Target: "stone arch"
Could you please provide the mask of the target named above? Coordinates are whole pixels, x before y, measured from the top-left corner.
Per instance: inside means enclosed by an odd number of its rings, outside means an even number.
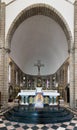
[[[13,35],[17,28],[23,21],[32,16],[37,15],[42,15],[52,18],[54,20],[60,25],[64,32],[67,39],[68,45],[68,53],[70,50],[70,62],[69,60],[70,64],[69,62],[70,66],[70,71],[72,72],[69,72],[73,75],[70,76],[70,105],[72,108],[75,107],[75,97],[74,92],[75,94],[75,90],[74,77],[75,79],[74,74],[75,73],[74,70],[74,47],[72,35],[69,27],[66,21],[60,13],[54,8],[46,4],[35,4],[33,5],[32,5],[26,8],[19,13],[19,14],[12,23],[9,29],[6,39],[6,43],[5,44],[7,50],[7,47],[10,51],[11,47],[11,40],[13,36]]]
[[[23,21],[32,16],[37,15],[43,15],[51,18],[55,20],[62,28],[66,36],[68,44],[68,52],[70,51],[73,46],[72,43],[73,45],[71,32],[68,25],[62,15],[54,8],[46,4],[35,4],[33,5],[32,5],[28,7],[21,11],[17,17],[16,17],[11,26],[8,32],[6,40],[6,47],[10,49],[11,47],[11,40],[14,33],[17,28]]]

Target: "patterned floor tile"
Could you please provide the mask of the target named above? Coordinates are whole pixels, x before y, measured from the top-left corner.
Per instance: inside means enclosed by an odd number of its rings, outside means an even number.
[[[46,130],[53,130],[55,129],[49,128]]]
[[[33,125],[32,130],[38,130],[40,128],[36,126],[34,126]]]
[[[77,123],[76,122],[75,127],[77,127]]]
[[[74,129],[74,126],[69,125],[68,127],[67,125],[67,129],[72,130]]]
[[[54,125],[52,124],[47,124],[44,126],[46,126],[50,128]]]
[[[56,125],[54,125],[50,128],[54,129],[58,129],[58,126]]]
[[[29,128],[30,127],[26,125],[22,127],[24,130],[25,128],[25,130]]]
[[[32,127],[36,125],[32,124],[27,124],[27,126],[31,128]]]
[[[69,122],[65,122],[62,124],[68,125],[71,123]]]
[[[67,130],[71,130],[69,129],[64,129]]]
[[[7,126],[10,126],[12,124],[9,122],[4,124]]]
[[[76,128],[75,126],[73,130],[77,130],[77,126]]]
[[[7,129],[9,130],[13,130],[14,128],[12,125],[11,126],[7,126]]]
[[[67,126],[68,125],[62,124],[61,127],[66,128]]]
[[[47,130],[49,128],[47,126],[43,126],[41,129],[43,130]]]
[[[65,128],[60,127],[56,130],[65,130]]]
[[[19,124],[15,124],[14,126],[13,124],[14,128],[19,128],[21,126]]]
[[[0,130],[9,130],[5,127],[1,127],[3,128],[0,128]]]
[[[75,123],[76,125],[77,121],[76,120],[72,120],[71,123]]]
[[[0,130],[77,130],[77,116],[76,116],[69,122],[58,123],[52,124],[28,124],[15,122],[11,122],[7,120],[2,116],[1,118],[0,116]]]
[[[68,125],[75,126],[75,123],[71,123]]]
[[[43,129],[41,128],[45,125],[41,124],[37,124],[36,126],[40,129]]]
[[[28,128],[27,130],[32,130],[32,128]]]
[[[1,122],[3,120],[1,119],[0,119]]]
[[[39,129],[37,130],[41,130],[43,129]]]
[[[0,130],[2,127],[6,127],[6,125],[2,123],[1,125],[0,123]]]
[[[0,121],[0,124],[4,123],[2,122],[4,121]]]
[[[11,122],[12,125],[16,125],[18,123],[16,122]]]
[[[16,130],[24,130],[22,127],[16,128]],[[27,130],[25,129],[25,130]]]

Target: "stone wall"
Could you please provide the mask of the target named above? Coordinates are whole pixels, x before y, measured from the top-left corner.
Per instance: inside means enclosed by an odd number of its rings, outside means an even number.
[[[66,103],[67,101],[67,94],[68,80],[67,82],[68,78],[67,80],[68,75],[67,70],[68,72],[69,59],[69,57],[57,71],[55,74],[47,75],[43,76],[45,75],[41,76],[40,74],[40,78],[38,75],[33,76],[35,75],[30,75],[26,74],[23,72],[22,71],[15,63],[11,58],[9,64],[10,66],[11,64],[11,82],[9,82],[9,100],[11,101],[15,98],[16,98],[18,92],[22,89],[27,89],[31,90],[36,88],[38,85],[42,85],[40,86],[44,89],[53,90],[51,89],[56,89],[60,92],[62,100],[63,98]],[[16,72],[18,72],[18,81],[16,84]],[[59,85],[57,86],[56,87],[56,82]]]
[[[5,4],[3,3],[1,4],[0,5],[0,85],[1,99],[1,105],[3,105],[7,104],[8,98],[8,53],[9,53],[7,48],[5,46]]]
[[[73,64],[74,70],[72,74],[74,75],[74,81],[73,86],[73,90],[72,94],[74,95],[74,103],[76,108],[77,106],[77,0],[75,1],[74,12],[75,13],[74,16],[75,16],[74,19],[74,24],[75,22],[74,27],[74,45],[73,56],[74,60],[73,58]]]
[[[60,92],[62,100],[63,98],[66,103],[67,103],[67,95],[68,97],[67,92],[68,87],[70,91],[70,85],[68,81],[68,70],[69,62],[69,58],[68,58],[57,71],[55,74],[56,75],[56,79],[58,84],[58,91]],[[69,91],[69,93],[70,93],[70,92]]]

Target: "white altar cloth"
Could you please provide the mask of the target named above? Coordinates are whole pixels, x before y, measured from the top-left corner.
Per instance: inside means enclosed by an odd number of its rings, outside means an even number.
[[[29,105],[28,104],[27,100],[28,96],[36,96],[37,93],[42,93],[43,96],[49,96],[51,99],[52,101],[54,97],[54,102],[53,104],[51,100],[50,106],[51,105],[57,105],[56,101],[56,97],[61,95],[60,94],[60,93],[57,92],[57,90],[42,90],[42,87],[36,87],[36,89],[34,90],[20,90],[22,91],[18,93],[18,96],[21,96],[22,99],[21,104],[25,105]]]
[[[43,90],[39,87],[37,87],[36,90],[20,90],[22,91],[18,93],[18,97],[20,95],[21,96],[25,96],[36,95],[36,93],[42,92],[44,96],[59,96],[61,94],[56,91],[58,90]]]

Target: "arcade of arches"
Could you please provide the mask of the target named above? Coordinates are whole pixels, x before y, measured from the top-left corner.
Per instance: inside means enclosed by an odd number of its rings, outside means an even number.
[[[70,102],[69,95],[70,91],[69,93],[69,58],[68,58],[57,71],[56,73],[49,75],[37,76],[39,75],[32,75],[23,73],[22,71],[15,63],[11,58],[9,61],[9,101],[11,101],[16,98],[17,95],[19,91],[23,89],[26,90],[24,89],[31,90],[35,90],[36,86],[41,87],[42,85],[43,90],[58,90],[59,94],[60,92],[60,97],[58,98],[63,99],[64,99],[65,102],[68,103]]]
[[[69,103],[70,107],[75,108],[73,107],[77,107],[77,91],[76,93],[77,86],[76,88],[77,82],[77,73],[76,68],[77,68],[76,64],[77,54],[76,43],[77,28],[75,28],[75,44],[73,45],[71,33],[69,28],[65,20],[57,10],[47,5],[40,4],[40,5],[37,4],[31,7],[31,6],[27,8],[21,12],[19,14],[15,19],[10,28],[7,35],[7,39],[5,41],[5,3],[1,3],[1,8],[0,13],[1,17],[0,22],[0,31],[1,29],[0,36],[0,84],[1,100],[1,104],[2,104],[6,105],[8,101],[13,101],[16,97],[18,93],[21,89],[35,89],[35,87],[40,85],[44,89],[52,90],[52,89],[56,90],[57,89],[60,94],[60,98],[64,100],[65,103]],[[42,75],[38,76],[37,73],[37,66],[35,70],[31,68],[27,68],[31,65],[33,66],[37,61],[38,60],[42,60],[45,65],[41,70]],[[46,25],[50,30],[50,32],[45,30],[44,28]],[[37,22],[38,26],[33,24],[36,20]],[[77,10],[77,4],[75,4],[75,10]],[[41,21],[43,21],[44,24],[41,26]],[[38,37],[38,32],[42,33]],[[38,17],[42,20],[38,21]],[[77,22],[77,18],[75,18],[75,22]],[[31,30],[32,29],[34,29],[35,33]],[[37,49],[33,47],[37,46]],[[51,46],[50,43],[50,39],[51,41]],[[52,28],[54,29],[52,32]],[[51,31],[51,35],[49,34]],[[33,43],[37,42],[37,44]],[[38,45],[39,43],[40,41],[40,45]],[[34,53],[35,51],[36,49],[36,53]],[[32,22],[31,24],[29,23]],[[35,35],[36,37],[33,36]],[[45,37],[46,39],[43,38]],[[44,42],[46,41],[47,43]]]

